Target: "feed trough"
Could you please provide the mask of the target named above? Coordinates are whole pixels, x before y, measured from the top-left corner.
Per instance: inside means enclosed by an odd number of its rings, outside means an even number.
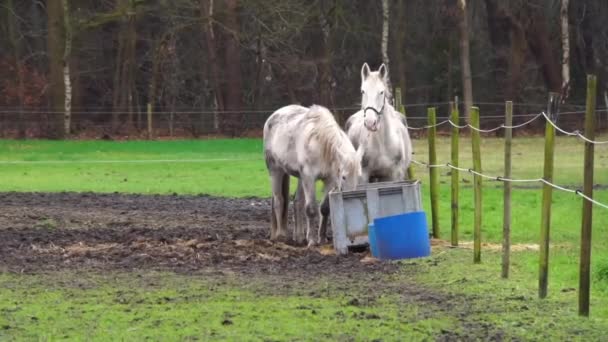
[[[393,260],[424,257],[429,256],[431,251],[426,216],[423,211],[413,212],[380,218],[375,219],[374,222],[369,224],[369,241],[371,253],[373,257],[384,260]]]
[[[351,191],[331,191],[329,194],[331,223],[332,227],[334,248],[340,254],[347,254],[350,246],[359,246],[368,244],[368,224],[373,223],[374,219],[418,211],[422,211],[420,181],[416,180],[408,181],[387,182],[373,183],[362,185]]]

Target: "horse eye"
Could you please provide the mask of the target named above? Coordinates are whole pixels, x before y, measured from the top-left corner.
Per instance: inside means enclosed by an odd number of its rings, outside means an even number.
[[[381,90],[380,95],[384,95],[384,91],[382,91]]]
[[[364,94],[366,92],[363,90],[361,90],[361,94]]]

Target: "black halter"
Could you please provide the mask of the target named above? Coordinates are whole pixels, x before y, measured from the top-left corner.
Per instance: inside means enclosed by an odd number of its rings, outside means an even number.
[[[385,106],[386,100],[386,94],[384,94],[383,99],[382,108],[381,106],[380,110],[377,110],[373,107],[369,106],[364,108],[364,114],[369,109],[373,110],[378,116],[382,115],[383,114],[383,110]]]

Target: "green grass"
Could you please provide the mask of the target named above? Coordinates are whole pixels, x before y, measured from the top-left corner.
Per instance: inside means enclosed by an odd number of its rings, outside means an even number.
[[[343,293],[327,285],[319,295],[309,295],[311,288],[305,294],[281,293],[273,294],[261,287],[270,284],[268,280],[249,280],[246,286],[242,284],[243,279],[231,278],[220,281],[201,277],[149,272],[132,275],[125,274],[106,276],[87,273],[77,279],[66,281],[56,276],[17,276],[8,274],[0,275],[0,282],[4,289],[0,294],[0,337],[36,340],[122,340],[129,341],[150,339],[168,341],[196,339],[201,340],[345,340],[352,337],[361,340],[385,339],[396,340],[406,337],[418,339],[427,338],[442,327],[454,327],[448,316],[428,317],[417,317],[421,308],[400,302],[398,294],[383,297],[364,307],[349,305],[353,293]],[[407,319],[413,324],[401,324]],[[68,279],[73,279],[73,275],[67,274]]]
[[[262,156],[262,145],[260,139],[244,139],[240,140],[174,141],[132,141],[122,142],[88,141],[67,142],[63,141],[0,141],[0,162],[27,162],[23,164],[0,164],[3,170],[3,176],[0,180],[0,190],[5,191],[43,191],[47,192],[68,191],[118,192],[139,193],[173,193],[190,194],[203,193],[227,196],[264,196],[268,191],[268,178]]]
[[[261,141],[257,139],[166,141],[134,141],[118,142],[96,141],[0,141],[0,165],[3,177],[0,181],[0,191],[77,191],[147,193],[171,193],[192,194],[203,193],[225,196],[269,196],[269,183],[263,158]],[[558,137],[556,145],[555,182],[565,185],[582,185],[583,144],[572,138]],[[537,178],[542,176],[542,163],[543,157],[542,138],[517,137],[514,141],[513,152],[514,178]],[[503,162],[502,139],[484,138],[482,149],[482,167],[486,174],[501,175]],[[599,145],[596,152],[596,183],[608,184],[608,166],[608,148]],[[470,139],[462,138],[460,146],[461,167],[471,167]],[[449,140],[441,137],[438,143],[438,162],[449,162]],[[414,140],[417,160],[427,161],[426,140]],[[416,176],[426,183],[428,173],[417,167]],[[449,182],[449,177],[441,177],[443,181]]]
[[[412,304],[399,310],[397,296],[389,295],[364,310],[381,315],[382,320],[339,320],[337,310],[352,316],[354,308],[344,308],[345,293],[336,293],[320,298],[304,295],[297,289],[279,296],[259,293],[238,281],[211,286],[200,278],[172,275],[158,276],[160,285],[139,287],[136,275],[88,275],[92,280],[83,288],[68,285],[83,275],[68,273],[32,276],[0,274],[0,326],[10,326],[0,336],[22,339],[59,338],[64,334],[76,339],[104,336],[108,339],[143,339],[147,333],[157,339],[195,336],[220,339],[243,338],[253,331],[252,339],[286,339],[305,336],[309,339],[348,339],[370,340],[379,336],[391,340],[404,336],[416,339],[437,335],[442,329],[453,330],[464,329],[452,313],[436,313],[421,318],[415,315],[425,308]],[[0,191],[88,191],[101,192],[207,194],[235,197],[250,196],[268,197],[270,192],[260,139],[129,142],[81,141],[0,141]],[[581,198],[554,190],[551,232],[551,251],[548,300],[537,300],[538,252],[513,252],[512,279],[500,280],[500,256],[497,252],[482,251],[482,265],[473,265],[471,250],[442,250],[429,260],[437,261],[434,265],[420,260],[413,275],[409,264],[403,279],[412,279],[439,292],[472,297],[468,303],[475,310],[466,320],[487,322],[504,330],[512,337],[541,340],[599,340],[604,337],[595,331],[608,331],[608,211],[595,206],[593,219],[592,288],[591,320],[578,319],[576,312],[578,273],[581,215]],[[537,184],[533,189],[514,188],[512,243],[535,244],[539,239],[541,193]],[[574,138],[557,137],[554,182],[572,187],[582,185],[583,144]],[[537,178],[542,176],[543,139],[534,137],[515,137],[513,149],[513,178]],[[502,183],[484,180],[483,203],[483,242],[500,243],[502,234]],[[470,175],[462,173],[460,200],[461,240],[472,241],[473,199]],[[482,163],[484,174],[502,175],[503,139],[483,138]],[[447,238],[450,232],[450,194],[448,170],[440,169],[440,225],[442,237]],[[608,185],[608,146],[596,146],[595,184]],[[461,167],[471,167],[470,139],[461,138]],[[423,183],[424,208],[429,209],[427,170],[416,167],[415,174]],[[438,162],[449,161],[449,138],[441,137],[438,143]],[[426,140],[415,140],[416,160],[427,161]],[[608,204],[608,190],[604,187],[595,191],[595,199]],[[133,160],[182,160],[178,162],[116,162]],[[234,324],[225,327],[221,322],[234,311],[239,315],[229,318]],[[315,308],[316,315],[302,313],[298,306]],[[119,292],[128,294],[129,304],[121,304]],[[43,223],[44,229],[54,229],[54,222]],[[353,332],[347,336],[339,335],[347,329]],[[164,297],[177,299],[162,303]],[[504,299],[523,296],[524,300]],[[313,286],[319,286],[319,281],[311,280]],[[417,322],[406,326],[401,321]]]
[[[456,249],[437,253],[428,261],[413,261],[404,263],[417,265],[419,271],[414,278],[418,282],[458,297],[473,295],[473,299],[467,300],[470,309],[469,320],[485,322],[508,332],[514,337],[526,340],[559,341],[571,340],[592,341],[605,341],[605,333],[608,329],[608,283],[597,284],[593,297],[590,318],[582,318],[577,315],[577,304],[578,297],[574,280],[554,276],[550,283],[548,299],[539,299],[537,293],[537,269],[538,253],[528,251],[513,253],[510,279],[500,279],[501,255],[497,252],[488,252],[484,254],[484,262],[480,264],[472,264],[472,250]],[[570,253],[552,252],[553,264],[550,271],[553,275],[558,274],[568,264],[573,264],[576,257]]]

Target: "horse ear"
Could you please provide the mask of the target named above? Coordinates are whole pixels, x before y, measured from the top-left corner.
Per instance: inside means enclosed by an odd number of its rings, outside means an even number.
[[[386,65],[383,62],[378,71],[379,71],[379,75],[380,75],[382,79],[386,80],[388,76],[388,73]]]
[[[370,69],[368,64],[366,63],[364,63],[361,70],[361,78],[363,82],[368,77],[370,73]]]

